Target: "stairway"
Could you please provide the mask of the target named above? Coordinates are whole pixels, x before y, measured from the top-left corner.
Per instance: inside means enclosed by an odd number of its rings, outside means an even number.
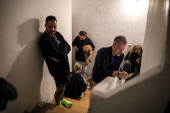
[[[55,106],[55,101],[54,99],[51,103],[47,103],[42,106],[43,107],[38,107],[38,106],[31,112],[34,113],[88,113],[88,111],[90,99],[91,90],[89,90],[87,89],[85,93],[86,93],[82,98],[78,97],[80,98],[73,99],[65,97],[63,98],[66,99],[68,101],[70,101],[74,104],[69,108],[67,108],[59,106],[60,105]],[[92,80],[87,78],[86,79],[90,87],[92,88]]]

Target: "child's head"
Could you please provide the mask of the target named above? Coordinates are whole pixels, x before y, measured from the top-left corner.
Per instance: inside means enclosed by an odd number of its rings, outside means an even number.
[[[82,65],[78,63],[75,63],[74,68],[75,72],[79,72],[79,74],[82,70]]]

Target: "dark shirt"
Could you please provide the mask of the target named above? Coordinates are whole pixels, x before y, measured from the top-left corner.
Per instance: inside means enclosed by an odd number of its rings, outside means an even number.
[[[123,52],[120,56],[114,56],[113,58],[112,53],[112,46],[110,47],[104,47],[98,50],[95,60],[95,61],[92,73],[92,78],[94,82],[98,83],[104,79],[108,76],[112,76],[113,72],[113,71],[117,70],[118,72],[121,63],[124,57],[124,56]]]
[[[74,44],[78,49],[75,54],[75,57],[76,61],[85,61],[84,53],[83,50],[83,46],[87,45],[91,45],[91,46],[94,52],[95,47],[92,41],[87,37],[83,40],[80,40],[78,35],[73,41],[72,43],[72,47]]]
[[[124,64],[120,69],[120,71],[124,71],[128,73],[128,74],[132,74],[132,76],[125,80],[127,81],[137,76],[138,74],[139,76],[138,69],[138,65],[136,62],[135,66],[132,67],[130,62],[127,60]]]
[[[59,44],[55,41],[54,37],[49,36],[49,35],[44,32],[40,39],[39,43],[40,49],[46,62],[48,68],[51,75],[54,76],[68,76],[69,71],[70,69],[69,65],[68,58],[67,54],[69,53],[71,49],[70,46],[65,40],[62,35],[58,32],[55,33],[57,34],[55,34],[57,38],[57,39],[60,43]],[[51,59],[51,58],[55,58],[59,60],[59,62],[56,62]]]
[[[137,69],[138,74],[140,74],[141,61],[141,59],[140,59]],[[124,60],[127,61],[130,53],[130,50],[125,57]]]
[[[65,88],[65,91],[64,96],[71,98],[75,98],[81,96],[82,95],[82,91],[83,92],[86,90],[87,86],[87,85],[84,80],[82,76],[81,77],[80,73],[73,73],[73,74],[70,80],[70,83],[67,84]]]

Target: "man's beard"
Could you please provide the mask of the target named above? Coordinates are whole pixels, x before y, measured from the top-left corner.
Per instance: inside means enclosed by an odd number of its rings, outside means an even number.
[[[46,30],[45,31],[48,35],[53,36],[55,35],[56,31],[52,31]]]
[[[57,32],[54,32],[50,31],[49,34],[51,35],[53,35]]]

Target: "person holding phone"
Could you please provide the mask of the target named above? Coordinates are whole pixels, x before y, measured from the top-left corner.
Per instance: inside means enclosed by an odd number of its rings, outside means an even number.
[[[126,61],[123,65],[123,66],[120,67],[120,71],[124,71],[128,73],[130,75],[132,76],[128,78],[125,80],[127,81],[140,74],[138,72],[139,68],[138,70],[140,64],[139,64],[141,57],[141,53],[140,52],[136,50],[137,51],[135,51],[131,53]]]

